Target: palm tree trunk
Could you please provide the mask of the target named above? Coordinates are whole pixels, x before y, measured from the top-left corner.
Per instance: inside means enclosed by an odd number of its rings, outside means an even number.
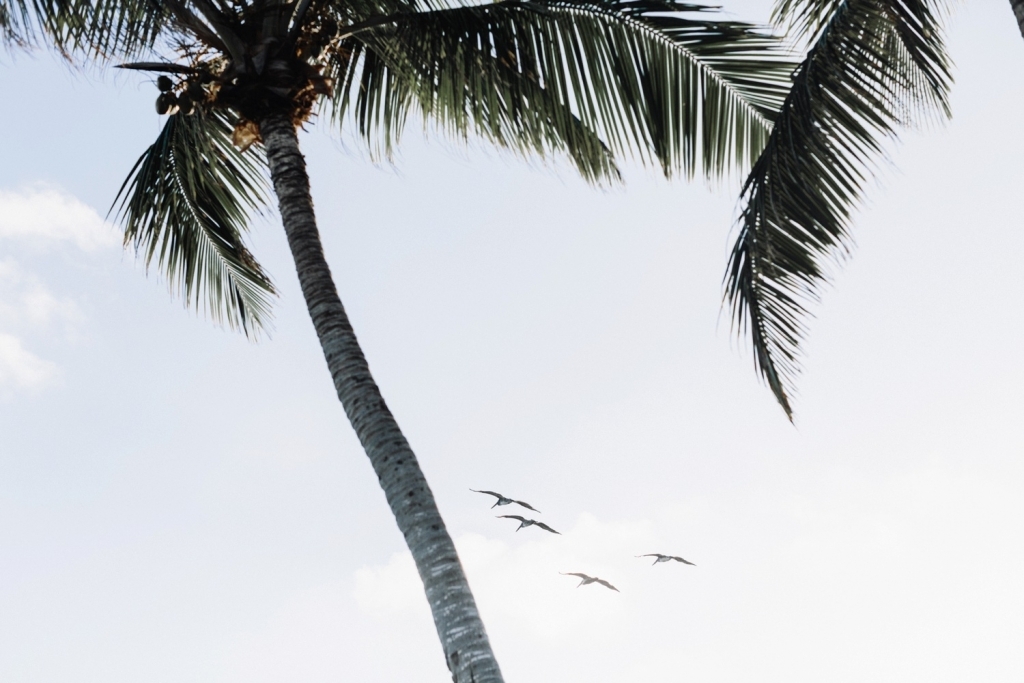
[[[1024,37],[1024,0],[1010,0],[1011,7],[1013,11],[1019,27],[1022,37]]]
[[[385,403],[351,327],[325,259],[315,219],[304,158],[300,152],[295,128],[287,115],[272,114],[259,122],[285,232],[296,266],[301,288],[341,403],[369,459],[413,557],[422,581],[454,683],[502,683],[501,674],[455,549],[415,455]]]

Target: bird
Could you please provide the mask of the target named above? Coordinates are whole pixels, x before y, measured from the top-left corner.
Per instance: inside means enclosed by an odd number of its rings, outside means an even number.
[[[672,560],[692,566],[696,566],[695,564],[680,557],[655,553],[653,554],[648,554],[637,556],[638,558],[647,557],[652,557],[656,558],[651,566],[664,562],[672,561]]]
[[[532,511],[540,513],[541,512],[529,504],[525,502],[509,498],[500,493],[491,491],[470,489],[471,491],[490,495],[496,497],[496,502],[492,505],[492,509],[497,506],[505,506],[513,503]]]
[[[535,525],[545,530],[555,534],[561,535],[560,533],[549,526],[541,522],[532,519],[528,519],[517,515],[501,515],[497,518],[511,518],[520,521],[520,526],[515,530],[517,531],[525,527],[533,526]]]
[[[614,586],[608,582],[597,577],[592,577],[584,573],[572,572],[560,572],[560,574],[578,577],[582,580],[577,587],[578,588],[591,583],[597,583],[617,592],[622,592]]]

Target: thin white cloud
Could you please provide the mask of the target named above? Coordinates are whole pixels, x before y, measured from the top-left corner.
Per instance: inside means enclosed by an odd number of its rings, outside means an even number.
[[[44,185],[40,185],[16,190],[0,190],[0,238],[26,240],[38,243],[70,242],[87,251],[102,247],[116,245],[118,241],[116,230],[100,216],[94,208],[82,202],[73,196],[56,188]]]
[[[879,680],[879,671],[924,670],[932,680],[959,680],[942,672],[987,666],[992,680],[1012,680],[1023,659],[1006,655],[1020,639],[1024,590],[1019,579],[1024,550],[1005,540],[1020,536],[1021,503],[1011,481],[941,469],[914,469],[883,482],[855,476],[832,479],[820,489],[767,487],[764,491],[737,490],[729,496],[718,494],[667,507],[651,521],[605,521],[583,514],[575,525],[556,526],[565,536],[516,535],[496,529],[491,539],[475,534],[460,535],[456,542],[501,663],[516,679],[550,683],[562,681],[680,680],[720,681],[763,680],[815,680],[814,672],[831,671],[836,661],[846,661],[837,681]],[[356,573],[353,598],[378,638],[414,623],[426,645],[433,634],[419,582],[407,552]],[[623,591],[619,595],[593,585],[576,589],[574,580],[556,571],[584,571],[609,579]],[[632,555],[656,552],[679,552],[699,565],[653,564]],[[427,664],[437,653],[427,651]]]
[[[600,629],[616,619],[629,602],[629,583],[638,567],[634,555],[659,544],[647,521],[603,522],[588,514],[581,514],[574,526],[563,529],[564,535],[555,536],[536,529],[525,529],[507,541],[490,539],[478,534],[464,534],[456,539],[456,545],[482,612],[486,615],[518,625],[549,641]],[[393,555],[388,564],[361,568],[355,574],[353,597],[363,612],[380,621],[402,615],[427,614],[428,607],[410,553],[403,552]],[[615,593],[595,584],[575,589],[580,580],[558,572],[582,572],[598,576],[618,585],[622,593]],[[503,532],[514,533],[512,526]]]
[[[395,553],[387,564],[363,567],[356,571],[354,578],[355,582],[353,597],[363,612],[377,618],[381,618],[406,612],[425,612],[427,607],[420,582],[410,552]]]
[[[72,324],[83,318],[73,299],[56,296],[33,274],[24,270],[18,262],[8,259],[0,262],[0,387],[3,391],[34,389],[46,386],[58,373],[58,366],[25,348],[25,334],[44,331],[52,335],[52,325],[61,323]],[[100,216],[94,208],[58,188],[44,185],[35,185],[14,190],[0,188],[0,241],[13,241],[34,246],[72,244],[85,252],[118,244],[116,230]]]
[[[78,306],[70,298],[57,298],[33,275],[27,272],[12,260],[0,261],[0,324],[34,328],[44,328],[55,322],[74,323],[80,321],[82,316]]]
[[[24,389],[31,389],[41,387],[53,379],[57,373],[57,366],[53,363],[40,358],[24,348],[20,340],[12,335],[0,333],[0,387],[12,387]]]

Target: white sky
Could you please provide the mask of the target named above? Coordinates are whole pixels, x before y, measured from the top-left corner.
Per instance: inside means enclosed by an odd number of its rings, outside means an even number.
[[[303,137],[329,260],[379,383],[421,460],[458,544],[507,681],[612,683],[626,680],[807,682],[1018,681],[1024,677],[1024,496],[1022,250],[1024,46],[1005,0],[967,3],[956,16],[950,46],[958,67],[952,124],[908,137],[857,220],[858,249],[814,320],[793,429],[719,318],[720,287],[735,206],[735,186],[709,191],[634,171],[625,190],[593,191],[566,172],[531,168],[483,148],[460,152],[410,136],[396,171],[367,165],[362,153],[319,133]],[[118,246],[117,232],[102,219],[124,176],[160,127],[151,105],[157,89],[137,76],[76,77],[46,58],[0,63],[0,634],[0,680],[11,683],[446,681],[448,677],[412,566],[377,484],[335,400],[275,216],[257,221],[253,247],[282,290],[273,338],[256,346],[188,312]],[[535,504],[563,537],[493,519],[488,500],[469,487],[500,490]],[[622,589],[580,588],[558,571],[594,572]],[[657,565],[632,557],[647,552],[680,553],[698,566]]]

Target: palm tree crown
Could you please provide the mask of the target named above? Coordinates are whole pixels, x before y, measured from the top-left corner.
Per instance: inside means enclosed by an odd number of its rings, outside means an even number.
[[[750,25],[708,17],[704,6],[658,0],[569,0],[450,6],[416,0],[324,2],[225,2],[165,0],[156,13],[148,2],[97,3],[86,20],[62,6],[51,15],[65,49],[90,51],[103,57],[151,58],[121,66],[161,73],[157,110],[170,115],[161,139],[143,155],[123,189],[121,211],[130,241],[169,274],[189,302],[204,299],[216,316],[250,331],[265,322],[271,283],[242,242],[247,212],[263,204],[264,163],[257,147],[259,120],[269,112],[284,112],[298,125],[319,111],[338,125],[353,124],[375,153],[389,155],[411,116],[428,121],[458,140],[475,134],[517,154],[566,155],[585,178],[594,182],[615,181],[620,158],[633,157],[659,166],[666,175],[721,174],[735,167],[748,167],[766,143],[774,114],[789,87],[788,64],[774,39]]]

